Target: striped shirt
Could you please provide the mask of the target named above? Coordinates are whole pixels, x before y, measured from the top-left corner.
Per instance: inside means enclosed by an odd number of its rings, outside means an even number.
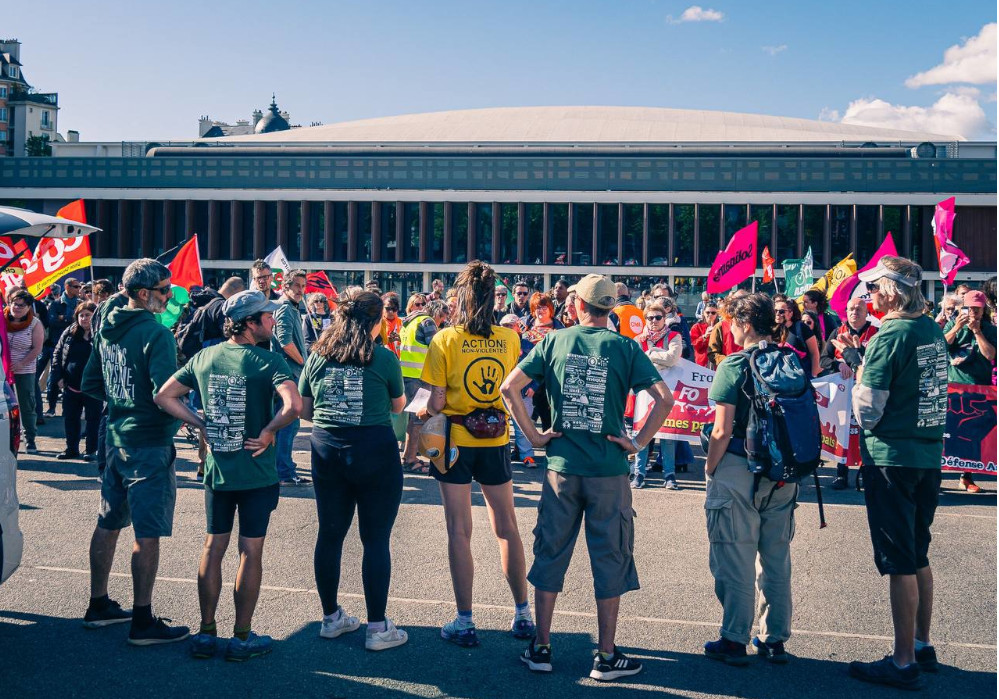
[[[30,352],[32,348],[32,338],[33,330],[40,322],[36,316],[26,329],[19,331],[9,331],[8,335],[11,361],[12,365],[21,362]],[[27,365],[18,369],[13,373],[20,375],[36,373],[37,356],[36,359],[31,362]]]

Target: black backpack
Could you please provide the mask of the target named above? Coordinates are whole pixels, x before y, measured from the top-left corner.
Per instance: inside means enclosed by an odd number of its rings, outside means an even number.
[[[792,350],[767,343],[762,343],[756,347],[740,352],[747,357],[752,382],[746,384],[753,389],[745,392],[751,403],[745,442],[745,449],[750,470],[775,482],[799,482],[802,477],[814,474],[821,461],[821,429],[814,389],[797,356]]]

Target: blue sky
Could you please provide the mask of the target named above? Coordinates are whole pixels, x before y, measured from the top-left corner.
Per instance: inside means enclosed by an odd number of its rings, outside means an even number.
[[[387,0],[313,2],[240,0],[165,3],[57,0],[43,4],[9,3],[0,22],[0,36],[21,39],[25,76],[38,90],[60,92],[59,131],[80,130],[82,140],[150,140],[195,138],[200,114],[230,123],[268,105],[272,90],[294,123],[333,122],[406,113],[497,106],[558,105],[632,105],[706,109],[849,121],[962,135],[974,139],[996,139],[996,6],[981,0],[947,2],[856,0],[829,2],[673,2],[649,0],[500,2]]]

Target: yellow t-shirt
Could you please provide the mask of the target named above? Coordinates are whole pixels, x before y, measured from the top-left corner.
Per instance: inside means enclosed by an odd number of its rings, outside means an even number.
[[[422,373],[422,380],[431,386],[446,387],[446,400],[445,415],[464,415],[478,408],[497,408],[506,412],[499,389],[507,376],[518,363],[520,352],[520,339],[513,330],[494,325],[489,339],[468,333],[461,327],[448,327],[435,334],[431,341]],[[476,447],[503,446],[509,442],[508,434],[492,439],[478,439],[470,435],[463,426],[452,425],[451,442],[457,446]]]

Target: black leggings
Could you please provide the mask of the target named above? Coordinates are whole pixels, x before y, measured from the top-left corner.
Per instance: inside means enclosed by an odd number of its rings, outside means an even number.
[[[312,473],[318,513],[319,528],[314,560],[316,582],[324,614],[333,614],[338,606],[337,594],[340,580],[343,543],[357,507],[359,532],[363,547],[362,576],[368,622],[384,621],[391,573],[390,535],[401,503],[403,477],[397,444],[392,428],[387,426],[345,428],[329,431],[315,426],[312,432]]]

